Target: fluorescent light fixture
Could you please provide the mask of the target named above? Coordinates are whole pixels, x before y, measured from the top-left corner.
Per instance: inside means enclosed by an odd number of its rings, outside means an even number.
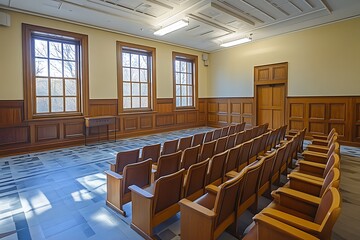
[[[169,33],[177,30],[184,27],[188,26],[189,22],[185,20],[180,20],[172,24],[160,29],[153,33],[155,34],[153,35],[162,36]]]
[[[250,42],[252,39],[248,37],[244,37],[246,38],[243,38],[229,42],[220,44],[221,47],[229,47],[241,44],[248,42]]]

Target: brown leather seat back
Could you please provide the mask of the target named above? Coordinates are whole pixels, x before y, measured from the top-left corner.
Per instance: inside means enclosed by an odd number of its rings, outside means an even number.
[[[218,139],[217,140],[215,148],[215,152],[213,153],[217,154],[225,151],[226,149],[226,145],[228,137],[226,136],[224,137],[222,137]]]
[[[225,169],[225,173],[226,173],[232,170],[237,170],[238,163],[237,165],[237,163],[240,150],[240,149],[242,146],[243,145],[239,145],[229,149],[228,152],[226,160]]]
[[[213,133],[212,140],[215,140],[221,137],[222,129],[223,128],[218,128],[220,129],[215,129]]]
[[[198,191],[202,189],[205,189],[206,183],[206,179],[209,162],[209,159],[206,160],[192,165],[191,165],[187,173],[184,186],[184,196],[185,198]]]
[[[264,161],[261,174],[260,173],[259,188],[266,184],[266,183],[270,181],[271,176],[273,167],[276,154],[276,152],[275,151],[270,154],[264,157]]]
[[[262,137],[260,144],[259,151],[261,152],[265,152],[266,150],[267,143],[270,135],[271,134],[270,130],[269,132],[263,134]]]
[[[242,132],[237,132],[237,134],[236,139],[234,144],[235,146],[243,143],[244,142],[245,132],[246,131],[240,131]]]
[[[245,131],[244,140],[242,141],[248,141],[252,139],[252,130],[250,129],[246,130]]]
[[[253,142],[253,140],[249,140],[251,141],[244,142],[241,146],[238,157],[238,172],[239,171],[243,169],[239,169],[239,167],[242,168],[246,166],[249,162],[249,155]]]
[[[336,129],[334,128],[332,128],[327,137],[328,142],[333,136],[336,132]]]
[[[214,211],[217,215],[215,223],[215,228],[221,224],[224,220],[232,214],[234,214],[237,206],[239,194],[242,190],[244,185],[244,178],[245,172],[243,171],[235,177],[225,182],[219,186],[220,189],[216,197],[214,208]]]
[[[151,175],[152,161],[149,159],[144,161],[127,165],[124,169],[123,174],[123,180],[124,178],[123,184],[124,184],[122,189],[123,189],[124,194],[131,191],[127,188],[132,185],[136,185],[141,188],[151,184]]]
[[[236,133],[236,125],[231,125],[229,128],[228,134],[230,135]]]
[[[201,152],[199,160],[200,161],[206,160],[208,158],[212,158],[214,154],[216,144],[216,140],[212,140],[214,141],[207,142],[202,145]]]
[[[252,158],[257,155],[260,151],[260,145],[262,140],[262,136],[257,136],[259,137],[254,138],[254,143],[253,141],[252,147],[249,154],[249,158]]]
[[[226,163],[227,151],[220,153],[213,156],[210,161],[208,176],[208,182],[209,184],[213,183],[213,182],[223,178],[225,163]]]
[[[228,136],[226,145],[226,149],[229,149],[235,146],[234,143],[235,145],[236,136],[238,135],[234,134],[232,134]]]
[[[202,145],[204,140],[205,133],[200,133],[196,134],[193,136],[192,145],[193,146]]]
[[[282,166],[287,163],[288,159],[291,158],[292,158],[292,152],[291,152],[293,148],[293,145],[297,144],[294,142],[294,138],[291,139],[291,140],[287,142],[284,156],[281,166]]]
[[[325,176],[329,173],[331,169],[335,167],[338,168],[339,168],[339,155],[335,153],[333,153],[327,161],[323,174],[323,178],[325,178]]]
[[[154,145],[148,145],[143,147],[142,152],[142,160],[146,160],[150,158],[152,158],[151,159],[153,163],[157,163],[158,160],[160,156],[161,146],[161,144],[156,144]]]
[[[204,142],[205,143],[212,141],[214,131],[210,131],[205,133]]]
[[[324,181],[322,185],[322,187],[319,194],[319,197],[322,197],[325,192],[326,192],[328,188],[333,187],[338,189],[339,188],[340,178],[340,173],[339,169],[335,168],[332,168],[326,176],[325,175]]]
[[[177,138],[176,140],[172,140],[164,142],[161,155],[165,155],[175,153],[177,151],[178,145],[178,141],[179,141]]]
[[[244,122],[236,124],[235,132],[238,132],[236,133],[243,131],[244,131],[246,124],[246,122]]]
[[[198,161],[199,154],[200,150],[200,145],[196,145],[198,146],[186,148],[182,153],[181,164],[180,168],[184,168],[186,170],[193,164],[197,163]]]
[[[286,144],[277,149],[275,158],[273,167],[272,172],[273,175],[280,170],[283,160],[284,160],[286,148],[288,143],[286,143]]]
[[[178,171],[180,167],[180,164],[182,153],[183,152],[179,151],[178,152],[166,155],[163,155],[159,158],[157,170],[155,176],[156,179],[161,178],[159,177],[167,175]]]
[[[183,195],[183,191],[184,169],[176,172],[175,173],[160,177],[155,183],[154,190],[154,205],[153,207],[154,215],[167,208],[178,203],[182,199]]]
[[[225,126],[227,127],[223,127],[221,133],[221,137],[228,136],[229,126]]]
[[[260,136],[258,135],[260,126],[256,126],[254,127],[250,130],[251,132],[251,138],[254,138]]]
[[[135,149],[135,150],[120,152],[117,153],[116,157],[116,161],[115,170],[117,173],[121,173],[126,165],[138,162],[140,149]]]
[[[177,150],[181,150],[182,151],[189,147],[191,147],[193,136],[188,136],[190,137],[184,137],[179,139],[179,143],[178,148]]]
[[[264,160],[265,159],[262,159],[246,167],[247,168],[247,172],[245,175],[245,179],[243,191],[241,196],[240,203],[241,204],[251,197],[254,194],[256,194],[259,179],[263,164]]]

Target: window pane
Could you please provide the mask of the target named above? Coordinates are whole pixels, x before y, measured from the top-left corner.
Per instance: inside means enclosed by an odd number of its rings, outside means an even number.
[[[63,80],[61,79],[51,79],[51,96],[63,96]]]
[[[141,55],[140,56],[140,68],[147,68],[147,56]]]
[[[141,97],[141,107],[144,108],[148,108],[149,107],[148,104],[148,97]]]
[[[187,71],[188,73],[192,73],[192,63],[191,62],[187,62]]]
[[[45,97],[37,97],[36,100],[36,112],[39,113],[48,113],[49,111],[49,98]]]
[[[178,72],[180,71],[180,61],[176,60],[175,63],[175,71]]]
[[[143,82],[147,82],[148,80],[147,74],[147,70],[142,70],[141,68],[140,73],[140,81]]]
[[[77,94],[77,81],[75,80],[70,79],[66,79],[65,82],[65,96],[76,96]]]
[[[140,94],[140,84],[136,83],[132,83],[132,96],[139,96]]]
[[[139,70],[137,69],[131,69],[131,81],[138,82],[139,82]]]
[[[187,92],[187,87],[185,86],[181,86],[181,96],[187,96],[188,95]]]
[[[46,78],[37,78],[36,81],[36,96],[47,96],[49,95],[48,86],[48,79]]]
[[[48,57],[58,59],[62,59],[62,44],[58,42],[49,42],[49,46],[50,56]]]
[[[140,108],[140,97],[133,97],[132,100],[132,108]]]
[[[35,56],[38,57],[43,57],[47,58],[48,56],[48,44],[47,46],[48,42],[47,41],[35,39],[34,41],[35,43]]]
[[[123,66],[130,67],[130,54],[128,53],[123,53],[122,56],[123,56],[122,61]]]
[[[141,84],[141,96],[148,96],[148,84]]]
[[[64,110],[63,101],[63,97],[54,97],[52,98],[51,99],[51,112],[63,112]]]
[[[181,62],[181,72],[186,72],[186,63],[185,62]]]
[[[65,111],[76,111],[77,109],[77,98],[75,97],[66,97],[65,100]]]
[[[130,68],[123,68],[123,81],[130,81]]]
[[[187,98],[186,97],[182,97],[181,100],[181,106],[187,106]]]
[[[139,67],[139,55],[135,54],[131,54],[131,67]]]
[[[71,44],[63,44],[63,56],[64,54],[63,58],[66,60],[75,60],[76,53],[75,52],[75,45]]]
[[[193,94],[192,90],[192,86],[188,86],[188,96],[192,96]]]
[[[192,74],[187,74],[187,84],[191,84],[192,86]]]
[[[50,60],[50,76],[53,77],[62,77],[62,61],[60,60]]]
[[[176,96],[181,96],[181,86],[180,85],[176,85]]]
[[[181,104],[180,97],[176,97],[176,106],[181,106]]]
[[[76,76],[76,66],[75,62],[71,61],[64,61],[64,77],[66,77],[75,78]]]
[[[130,85],[131,87],[130,83],[123,83],[123,96],[131,96],[131,91],[130,87],[131,89]]]
[[[124,97],[123,100],[123,108],[131,108],[131,97]]]
[[[188,106],[193,106],[192,97],[188,97]]]
[[[186,74],[181,74],[181,84],[186,84]]]
[[[38,76],[48,76],[48,60],[46,59],[35,58],[35,75]]]

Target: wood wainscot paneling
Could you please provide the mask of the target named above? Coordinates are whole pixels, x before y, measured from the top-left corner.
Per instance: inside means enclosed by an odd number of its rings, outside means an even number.
[[[352,108],[353,118],[352,116],[353,121],[352,130],[352,141],[355,142],[360,143],[360,97],[356,98],[355,97],[352,101]]]

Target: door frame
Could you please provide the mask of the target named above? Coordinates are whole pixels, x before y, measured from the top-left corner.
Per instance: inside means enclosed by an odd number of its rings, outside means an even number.
[[[258,94],[258,86],[271,85],[281,85],[283,84],[285,89],[284,90],[284,125],[288,124],[288,106],[287,102],[288,94],[288,62],[280,62],[282,63],[277,63],[262,65],[254,66],[254,96],[255,120],[255,124],[258,125]],[[270,70],[269,69],[270,80],[264,81],[257,81],[256,76],[257,78],[257,72],[256,74],[257,69],[261,69],[259,68],[269,68]],[[281,65],[285,67],[286,73],[286,79],[273,79],[273,69],[276,67],[280,67]],[[290,127],[289,125],[288,128]]]

